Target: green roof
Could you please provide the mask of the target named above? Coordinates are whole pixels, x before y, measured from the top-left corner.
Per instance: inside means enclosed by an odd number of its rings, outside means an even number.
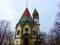
[[[21,18],[19,22],[23,27],[26,23],[27,21],[29,25],[33,25],[33,19],[31,18]]]

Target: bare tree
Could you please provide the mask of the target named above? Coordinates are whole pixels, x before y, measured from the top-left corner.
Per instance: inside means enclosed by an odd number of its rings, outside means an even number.
[[[1,22],[0,20],[0,33],[1,31],[0,36],[0,45],[5,45],[3,44],[7,45],[7,41],[8,42],[10,43],[11,41],[11,37],[14,38],[12,37],[13,35],[10,28],[11,28],[11,25],[9,21],[2,20]]]
[[[50,38],[50,45],[60,45],[60,2],[59,5],[59,11],[57,15],[56,14],[57,17],[55,22],[54,25],[53,29],[50,31],[50,36],[49,34]]]

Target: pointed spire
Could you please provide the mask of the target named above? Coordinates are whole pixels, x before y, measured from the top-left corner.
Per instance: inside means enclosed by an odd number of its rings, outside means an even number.
[[[37,11],[35,7],[33,14],[39,15],[39,13]]]
[[[33,25],[33,19],[32,19],[30,14],[28,10],[28,8],[26,8],[20,20],[19,21],[22,26],[24,26],[26,23],[27,22],[30,24],[28,25]]]
[[[39,18],[39,14],[35,8],[33,14],[33,19],[37,18],[38,20]]]
[[[25,17],[27,18],[28,17],[32,18],[31,17],[31,16],[28,10],[28,8],[26,8],[22,16],[22,18]]]

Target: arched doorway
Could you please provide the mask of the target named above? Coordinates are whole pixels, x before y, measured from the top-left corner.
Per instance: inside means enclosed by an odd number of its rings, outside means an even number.
[[[23,45],[30,45],[30,34],[29,33],[25,33],[24,35],[23,33]]]
[[[24,41],[24,45],[28,45],[29,40],[27,39],[29,38],[25,38]]]

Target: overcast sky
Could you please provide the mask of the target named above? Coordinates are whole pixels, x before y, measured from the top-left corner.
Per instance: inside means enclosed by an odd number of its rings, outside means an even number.
[[[26,1],[29,3],[27,5],[29,6],[27,6],[32,17],[32,14],[35,8],[36,8],[39,14],[39,18],[41,18],[39,20],[41,25],[40,26],[40,30],[45,32],[48,33],[49,31],[53,26],[54,20],[55,22],[56,15],[58,11],[58,7],[57,6],[59,2],[59,0],[0,0],[0,20],[7,20],[11,22],[13,29],[14,29],[19,20],[23,13],[26,8]]]

